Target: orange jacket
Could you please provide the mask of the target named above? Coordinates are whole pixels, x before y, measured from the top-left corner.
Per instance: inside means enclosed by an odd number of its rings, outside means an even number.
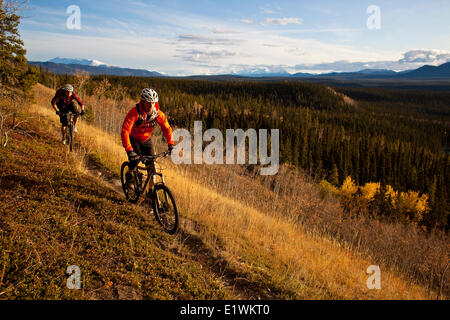
[[[126,152],[133,151],[133,148],[130,141],[130,137],[131,137],[141,142],[147,141],[150,137],[157,123],[159,125],[169,145],[174,144],[172,132],[172,129],[169,124],[166,115],[159,109],[159,105],[157,102],[156,107],[158,111],[158,116],[154,121],[149,121],[146,113],[142,109],[139,104],[128,113],[123,123],[121,136],[123,145],[126,151]],[[139,116],[138,107],[141,112],[141,117]]]

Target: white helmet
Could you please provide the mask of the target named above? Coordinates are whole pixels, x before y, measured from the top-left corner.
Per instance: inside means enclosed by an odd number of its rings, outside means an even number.
[[[63,88],[63,90],[70,92],[73,92],[74,90],[73,86],[69,84],[66,84]]]
[[[146,101],[150,103],[154,102],[158,102],[159,100],[157,92],[155,90],[147,88],[144,88],[141,94],[141,98]]]

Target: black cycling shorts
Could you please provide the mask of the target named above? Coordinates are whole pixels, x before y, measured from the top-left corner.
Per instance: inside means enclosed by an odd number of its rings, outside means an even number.
[[[76,115],[75,117],[77,117],[78,113],[78,110],[74,103],[73,102],[68,105],[57,105],[58,109],[59,109],[60,113],[66,113],[71,112]],[[68,116],[66,115],[60,115],[60,121],[63,126],[68,126]]]
[[[130,136],[130,141],[134,151],[135,152],[139,155],[146,156],[154,156],[155,154],[154,147],[151,138],[144,142],[141,142],[131,137]],[[155,166],[154,161],[149,161],[145,163],[148,167],[149,165],[154,172],[155,170]]]

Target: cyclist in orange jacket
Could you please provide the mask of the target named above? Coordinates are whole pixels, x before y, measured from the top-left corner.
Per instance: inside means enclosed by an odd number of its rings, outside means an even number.
[[[130,163],[130,169],[132,170],[138,165],[140,155],[145,156],[154,156],[155,152],[151,138],[152,133],[158,123],[168,143],[169,152],[173,151],[174,145],[172,129],[168,122],[166,115],[159,109],[158,96],[155,90],[147,88],[142,91],[140,102],[127,115],[123,123],[121,136],[123,145],[127,153]],[[150,167],[155,172],[155,165],[153,160],[145,164]],[[127,180],[131,179],[131,176],[127,176]]]

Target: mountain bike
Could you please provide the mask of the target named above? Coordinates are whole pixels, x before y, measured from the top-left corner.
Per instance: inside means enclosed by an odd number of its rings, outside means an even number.
[[[75,114],[71,113],[73,112],[69,112],[68,113],[64,113],[60,114],[63,116],[67,116],[68,118],[68,124],[67,129],[68,127],[65,137],[65,144],[69,146],[70,152],[74,151],[73,150],[73,136],[74,124],[74,120]]]
[[[144,167],[139,165],[131,171],[130,166],[130,162],[123,162],[121,169],[121,177],[122,187],[127,201],[136,204],[142,196],[147,203],[151,205],[155,217],[158,222],[166,232],[172,235],[178,230],[179,222],[178,211],[174,196],[170,190],[165,184],[163,173],[153,171],[149,165]],[[154,156],[141,156],[138,162],[144,164],[149,161],[167,157],[170,153],[167,151]],[[132,177],[131,182],[127,180],[127,173],[131,173]],[[153,183],[153,188],[148,189],[151,180]],[[141,173],[146,171],[146,174]]]

